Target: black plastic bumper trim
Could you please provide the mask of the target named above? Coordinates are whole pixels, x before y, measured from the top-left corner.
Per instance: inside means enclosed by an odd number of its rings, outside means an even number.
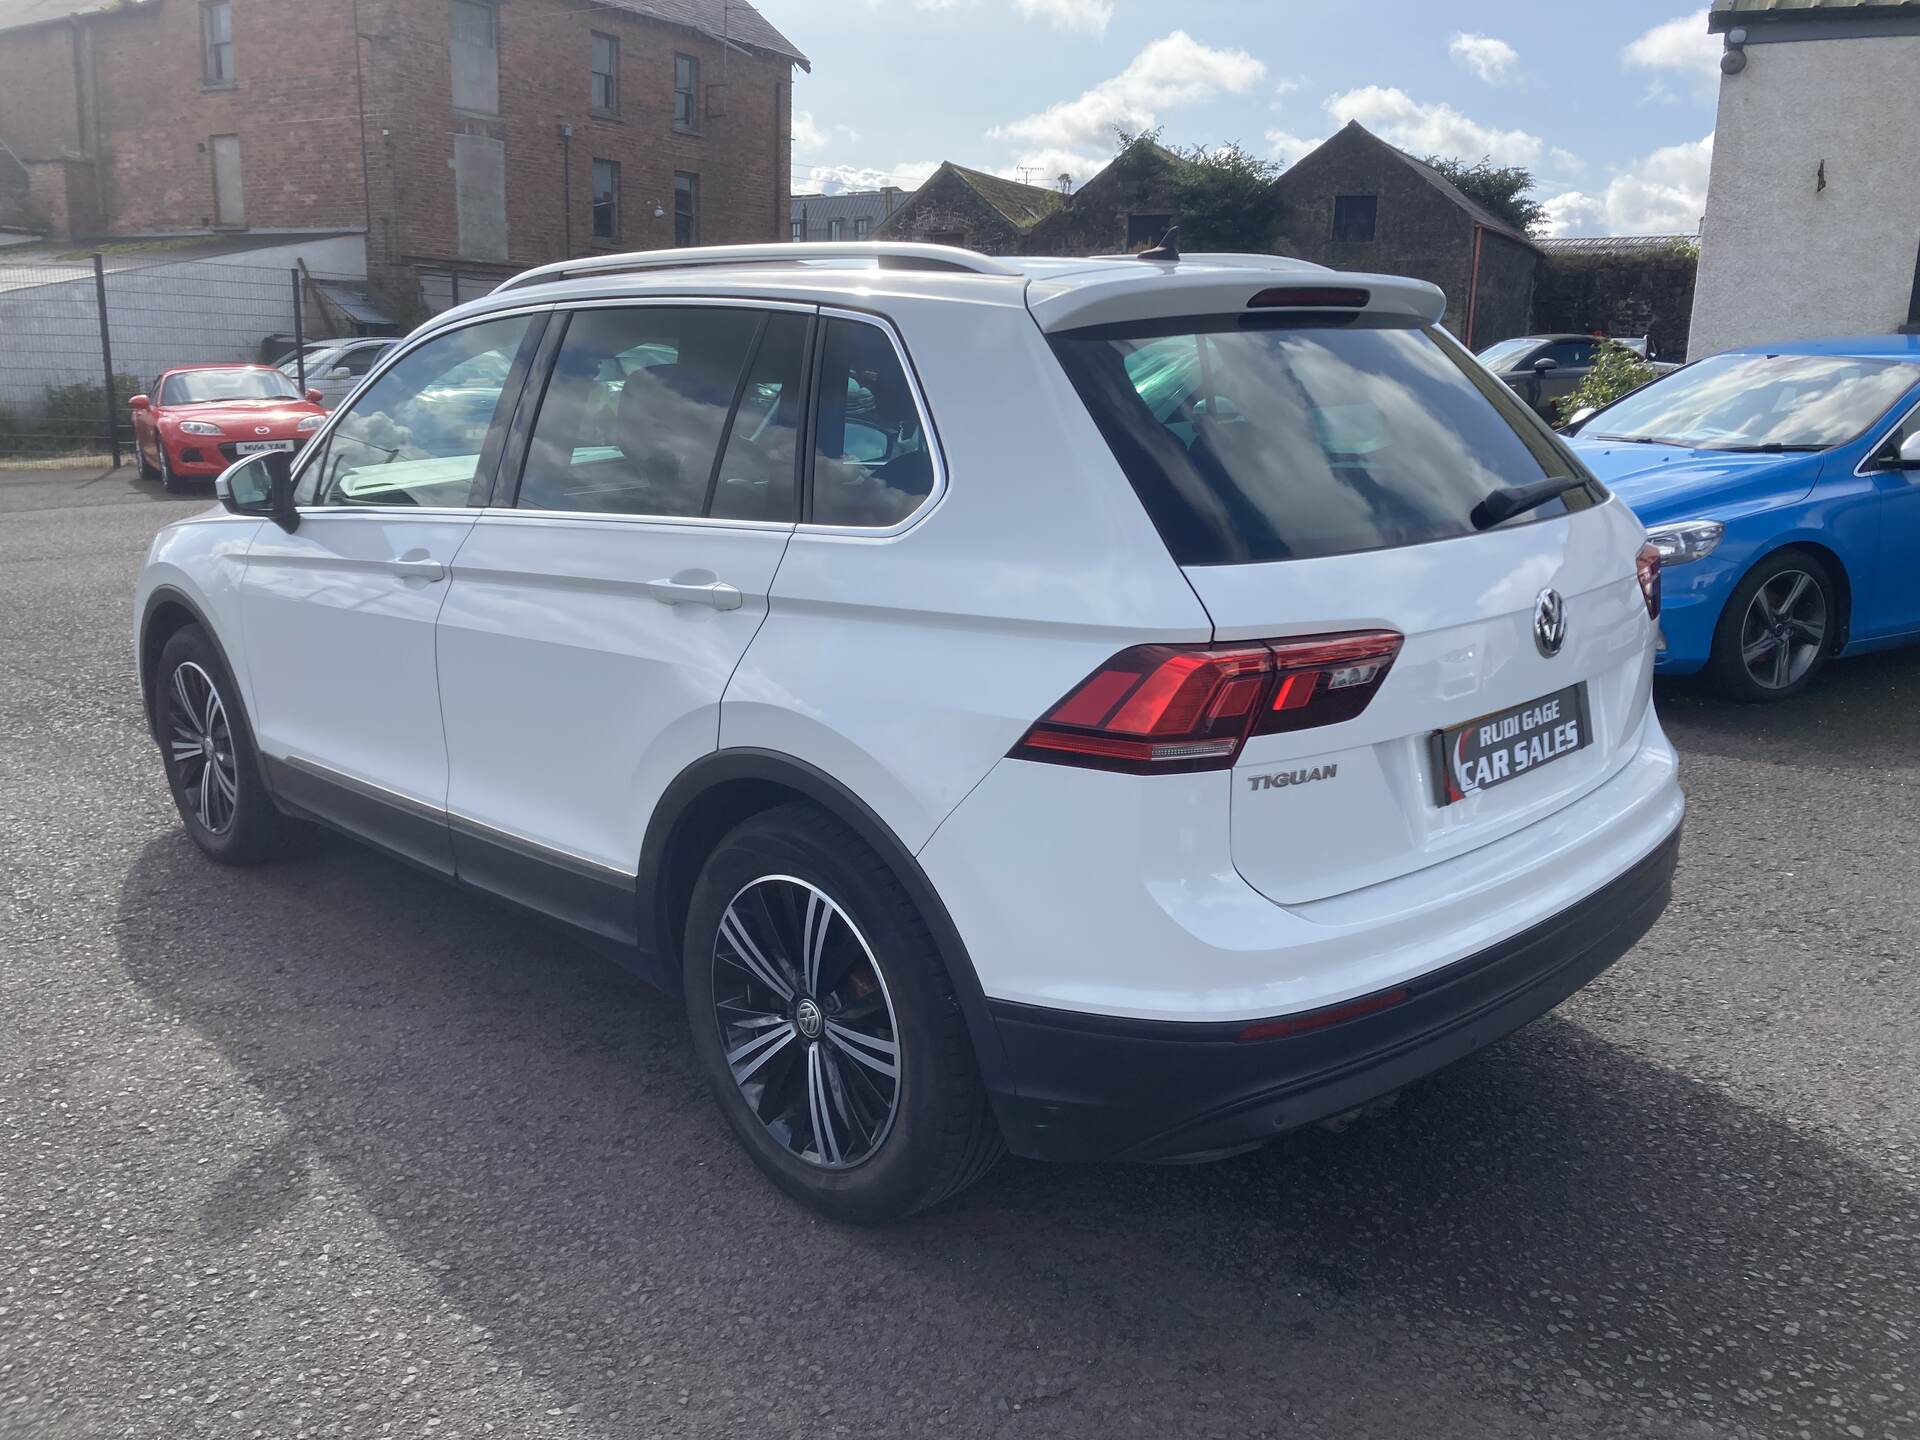
[[[1310,1033],[1244,1043],[1237,1038],[1254,1020],[1195,1023],[1105,1017],[989,999],[988,1006],[1009,1063],[1011,1085],[995,1088],[994,1100],[1011,1150],[1030,1158],[1062,1160],[1172,1159],[1241,1147],[1364,1104],[1467,1055],[1552,1009],[1624,955],[1656,921],[1670,899],[1680,840],[1678,828],[1650,854],[1598,891],[1516,937],[1403,985],[1408,998],[1387,1008]]]

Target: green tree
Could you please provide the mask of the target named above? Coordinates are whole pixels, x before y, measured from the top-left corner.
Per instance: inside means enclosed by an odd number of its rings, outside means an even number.
[[[1218,251],[1267,252],[1272,249],[1279,214],[1271,188],[1281,169],[1280,164],[1248,152],[1236,142],[1218,146],[1163,147],[1158,128],[1135,133],[1116,128],[1117,153],[1112,164],[1123,177],[1145,171],[1156,150],[1172,155],[1176,161],[1173,195],[1179,226],[1178,246],[1184,251]]]
[[[1443,176],[1467,196],[1516,229],[1527,235],[1537,235],[1545,226],[1549,218],[1545,207],[1529,196],[1536,183],[1530,171],[1522,166],[1495,166],[1488,156],[1471,165],[1463,160],[1428,155],[1424,162]]]
[[[1582,409],[1602,407],[1655,379],[1653,368],[1634,351],[1622,345],[1609,342],[1596,347],[1591,367],[1576,388],[1557,402],[1559,422],[1563,424]]]

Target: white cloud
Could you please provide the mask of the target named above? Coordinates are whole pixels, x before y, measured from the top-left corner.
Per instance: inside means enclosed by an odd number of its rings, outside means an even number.
[[[1533,167],[1550,154],[1556,164],[1577,169],[1580,160],[1564,150],[1551,150],[1541,138],[1521,130],[1504,130],[1476,122],[1444,102],[1421,104],[1400,89],[1370,86],[1330,97],[1324,104],[1329,115],[1339,123],[1356,120],[1376,135],[1422,159],[1429,154],[1473,162],[1487,157],[1495,164]]]
[[[1114,0],[1015,0],[1016,7],[1027,20],[1046,19],[1056,29],[1075,29],[1103,35],[1113,15]]]
[[[1305,157],[1323,142],[1322,138],[1301,137],[1275,128],[1266,132],[1265,138],[1274,157],[1286,164],[1292,164]]]
[[[1546,199],[1551,235],[1696,233],[1705,207],[1714,136],[1710,134],[1700,141],[1660,148],[1615,175],[1600,195],[1571,191]]]
[[[792,112],[791,129],[792,143],[797,150],[808,153],[817,152],[828,144],[828,132],[816,122],[810,111],[796,109]]]
[[[1690,82],[1698,94],[1711,95],[1718,82],[1722,42],[1707,30],[1708,10],[1702,9],[1655,26],[1637,37],[1622,50],[1623,67],[1654,72],[1655,76],[1674,74]],[[1657,77],[1644,98],[1652,99],[1669,98]]]
[[[873,190],[892,185],[907,190],[916,189],[938,166],[938,161],[902,162],[891,170],[847,165],[812,165],[794,179],[793,189],[796,194],[817,193],[832,195],[854,190]]]
[[[1146,45],[1120,74],[1098,84],[1076,98],[989,130],[989,138],[1024,142],[1039,152],[1109,148],[1115,128],[1133,131],[1154,127],[1161,108],[1206,102],[1222,92],[1244,93],[1265,76],[1265,64],[1243,51],[1212,49],[1179,30]]]
[[[1484,82],[1497,86],[1509,78],[1519,61],[1518,53],[1509,43],[1493,37],[1463,32],[1455,35],[1449,45],[1449,53],[1453,59],[1465,66]]]
[[[1056,189],[1058,176],[1064,173],[1071,177],[1071,184],[1076,189],[1106,165],[1112,157],[1058,148],[1041,148],[1021,152],[1012,163],[998,167],[996,172],[1006,178]]]

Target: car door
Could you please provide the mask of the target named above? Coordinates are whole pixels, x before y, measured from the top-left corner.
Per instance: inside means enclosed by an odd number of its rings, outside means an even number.
[[[1862,638],[1920,633],[1920,469],[1905,468],[1899,464],[1899,451],[1906,441],[1920,432],[1920,407],[1906,409],[1904,418],[1882,444],[1874,447],[1862,469],[1872,476],[1882,498],[1878,528],[1879,552],[1871,611],[1856,618],[1853,630]],[[1914,396],[1903,403],[1914,407]]]
[[[453,869],[445,821],[447,766],[434,657],[434,622],[447,593],[448,570],[480,511],[469,503],[475,487],[489,484],[504,440],[504,427],[545,317],[525,313],[482,320],[437,334],[406,351],[339,417],[304,461],[295,486],[300,522],[293,532],[265,524],[252,544],[240,593],[255,734],[278,794],[446,873]],[[490,403],[469,383],[448,399],[448,376],[490,375]]]
[[[450,768],[447,804],[460,876],[623,942],[635,939],[635,879],[644,831],[661,792],[688,764],[717,746],[720,696],[766,614],[768,592],[796,518],[797,439],[813,315],[810,307],[707,302],[581,307],[549,341],[550,379],[527,387],[498,489],[457,558],[438,626],[438,662]]]

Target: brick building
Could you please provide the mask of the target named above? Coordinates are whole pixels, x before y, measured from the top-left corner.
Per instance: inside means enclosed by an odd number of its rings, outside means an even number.
[[[1280,215],[1276,252],[1346,270],[1405,275],[1430,281],[1447,293],[1446,327],[1476,351],[1502,338],[1529,333],[1536,276],[1543,257],[1536,243],[1468,197],[1436,171],[1353,122],[1283,172],[1273,187]]]
[[[906,193],[902,188],[889,186],[877,190],[849,191],[831,195],[815,193],[793,195],[791,203],[791,238],[794,242],[843,241],[867,240],[903,200]]]
[[[30,224],[60,238],[352,229],[366,232],[370,275],[394,299],[445,303],[457,274],[472,277],[464,294],[528,265],[595,250],[784,239],[788,236],[792,67],[808,60],[744,0],[123,0],[0,0],[0,223]]]

